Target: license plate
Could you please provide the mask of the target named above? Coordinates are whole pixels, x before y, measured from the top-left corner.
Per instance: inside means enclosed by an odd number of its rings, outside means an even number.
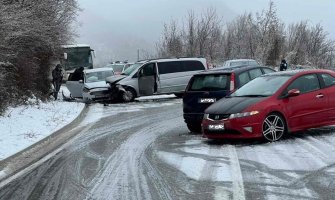
[[[208,129],[214,131],[224,130],[224,124],[220,124],[216,125],[208,125]]]
[[[199,103],[212,103],[216,102],[216,99],[214,98],[201,98],[200,100],[199,98]]]

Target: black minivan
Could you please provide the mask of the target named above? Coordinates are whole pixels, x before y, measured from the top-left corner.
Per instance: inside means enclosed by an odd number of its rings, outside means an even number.
[[[183,112],[184,120],[187,125],[188,129],[192,132],[201,132],[201,124],[203,117],[204,111],[213,103],[226,96],[250,81],[255,78],[264,74],[275,72],[272,68],[260,66],[243,66],[238,66],[240,67],[226,68],[220,67],[205,71],[194,75],[190,80],[183,96]]]

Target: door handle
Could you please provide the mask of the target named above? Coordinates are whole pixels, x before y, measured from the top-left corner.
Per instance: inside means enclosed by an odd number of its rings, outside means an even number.
[[[316,95],[316,98],[323,98],[325,96],[323,94],[320,94]]]

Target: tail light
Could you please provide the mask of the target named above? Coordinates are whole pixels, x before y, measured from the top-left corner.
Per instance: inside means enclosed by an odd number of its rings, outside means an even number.
[[[231,92],[234,91],[235,87],[235,75],[233,72],[231,75],[230,86],[230,90]]]

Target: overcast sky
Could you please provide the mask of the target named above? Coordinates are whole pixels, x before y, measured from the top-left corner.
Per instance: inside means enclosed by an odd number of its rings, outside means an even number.
[[[78,43],[90,44],[95,51],[97,64],[102,65],[111,60],[123,60],[127,59],[133,62],[137,57],[137,49],[141,49],[141,52],[155,52],[155,43],[159,40],[162,33],[164,23],[169,23],[172,19],[182,21],[187,15],[190,10],[194,11],[196,15],[203,13],[207,8],[214,7],[219,15],[227,22],[231,20],[235,17],[246,12],[260,12],[268,7],[270,0],[101,0],[97,1],[87,0],[79,0],[79,4],[82,9],[78,16],[79,26],[76,31],[79,35],[76,41]],[[328,33],[330,38],[335,40],[335,0],[274,0],[278,16],[285,24],[307,20],[312,24],[321,23]]]

